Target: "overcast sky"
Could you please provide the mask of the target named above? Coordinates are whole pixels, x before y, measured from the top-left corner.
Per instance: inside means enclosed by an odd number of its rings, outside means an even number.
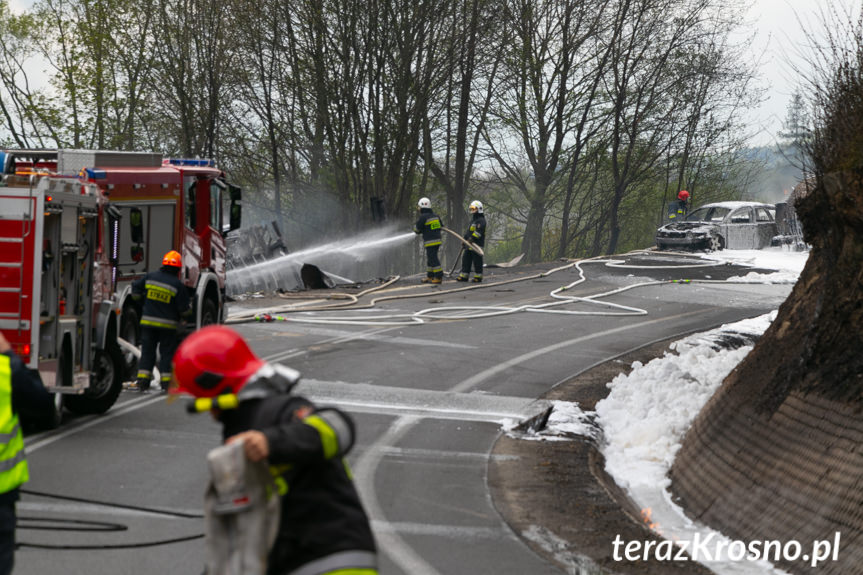
[[[808,51],[804,30],[816,35],[821,28],[822,10],[830,6],[846,9],[853,8],[859,13],[860,0],[753,0],[747,18],[753,27],[751,31],[756,34],[753,49],[753,58],[761,58],[760,74],[767,89],[764,103],[752,113],[753,132],[760,130],[753,143],[757,145],[774,143],[786,117],[788,105],[795,90],[802,82],[795,74],[792,64],[805,69],[805,54],[812,54]]]

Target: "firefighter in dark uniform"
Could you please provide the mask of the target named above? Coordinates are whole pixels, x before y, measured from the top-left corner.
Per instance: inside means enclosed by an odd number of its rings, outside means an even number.
[[[345,457],[355,441],[354,423],[347,414],[337,409],[319,408],[303,397],[290,393],[299,378],[298,372],[277,364],[270,364],[258,358],[236,332],[224,326],[212,325],[203,328],[187,337],[177,350],[174,360],[172,393],[187,393],[197,398],[192,405],[192,411],[210,410],[223,427],[223,441],[228,444],[240,441],[247,460],[254,462],[266,461],[281,497],[279,504],[280,516],[273,543],[268,552],[266,571],[267,575],[314,574],[377,575],[376,547],[370,524],[353,483]],[[217,550],[260,543],[226,529],[223,536],[232,541],[208,541],[208,548]],[[219,568],[208,560],[208,570]],[[236,555],[225,562],[237,561]]]
[[[164,255],[161,268],[135,281],[132,285],[132,297],[139,302],[144,301],[140,323],[141,341],[141,354],[136,386],[142,393],[149,390],[158,345],[160,356],[160,385],[163,391],[168,389],[171,378],[171,363],[174,352],[177,346],[178,330],[181,320],[191,315],[189,295],[185,286],[178,277],[182,268],[181,254],[173,250]]]
[[[438,253],[443,240],[441,231],[442,225],[440,218],[432,212],[430,200],[424,197],[418,201],[419,218],[415,224],[414,229],[415,234],[421,234],[426,252],[427,266],[427,277],[422,279],[422,283],[441,284],[443,279],[443,270]]]
[[[0,575],[8,575],[12,572],[14,561],[16,518],[16,503],[19,498],[19,487],[29,480],[29,472],[25,454],[19,412],[41,419],[49,417],[54,409],[53,396],[45,390],[39,378],[23,364],[22,360],[15,354],[6,338],[0,332]]]
[[[469,227],[463,238],[482,248],[484,245],[486,233],[486,221],[484,215],[483,205],[480,201],[476,200],[470,203],[469,209],[472,219]],[[465,247],[460,274],[455,280],[462,282],[467,282],[472,265],[474,269],[474,276],[471,282],[478,283],[482,282],[483,274],[483,256],[467,247]]]
[[[669,219],[684,219],[688,210],[688,201],[690,197],[689,191],[681,190],[678,194],[678,198],[669,205],[668,215]]]

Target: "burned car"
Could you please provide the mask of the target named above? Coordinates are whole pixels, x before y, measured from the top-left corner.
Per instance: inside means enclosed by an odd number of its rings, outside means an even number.
[[[778,232],[775,216],[775,206],[756,202],[719,202],[704,205],[692,211],[682,220],[669,223],[659,228],[656,233],[655,239],[658,249],[716,250],[725,249],[761,249],[770,245],[773,238]]]

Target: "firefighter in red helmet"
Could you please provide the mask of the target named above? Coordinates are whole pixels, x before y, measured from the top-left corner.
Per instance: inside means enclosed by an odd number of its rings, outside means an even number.
[[[668,214],[669,219],[683,219],[688,211],[688,204],[690,196],[689,192],[685,190],[681,190],[678,194],[677,199],[670,204]]]
[[[210,325],[186,337],[174,356],[172,393],[188,393],[195,398],[188,408],[194,412],[209,410],[222,425],[223,449],[235,446],[246,457],[239,457],[249,466],[268,465],[267,482],[273,478],[280,497],[274,509],[263,497],[251,498],[258,503],[233,513],[218,512],[218,474],[214,473],[205,504],[207,541],[207,573],[221,573],[225,564],[247,564],[250,558],[266,556],[266,564],[259,572],[273,575],[295,573],[377,575],[377,557],[373,534],[344,458],[354,443],[354,423],[347,414],[337,409],[318,407],[305,398],[290,393],[301,375],[293,369],[259,360],[242,337],[229,327]],[[270,537],[253,537],[249,533],[271,533]]]
[[[135,301],[142,304],[142,312],[140,321],[141,355],[139,360],[136,386],[139,391],[148,392],[156,359],[157,346],[160,354],[159,368],[160,374],[160,385],[163,391],[167,389],[171,380],[171,362],[178,341],[177,333],[181,320],[191,314],[190,300],[187,289],[179,278],[182,267],[181,255],[173,250],[164,254],[161,269],[149,273],[132,283],[132,296]]]

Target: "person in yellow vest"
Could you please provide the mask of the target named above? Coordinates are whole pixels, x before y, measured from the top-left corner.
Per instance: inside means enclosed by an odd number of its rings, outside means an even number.
[[[19,498],[19,487],[30,479],[19,417],[19,410],[26,410],[28,414],[45,417],[53,411],[54,407],[52,395],[46,391],[37,375],[26,368],[20,358],[16,355],[7,339],[0,332],[0,575],[11,574],[14,564],[16,513],[16,503]]]

